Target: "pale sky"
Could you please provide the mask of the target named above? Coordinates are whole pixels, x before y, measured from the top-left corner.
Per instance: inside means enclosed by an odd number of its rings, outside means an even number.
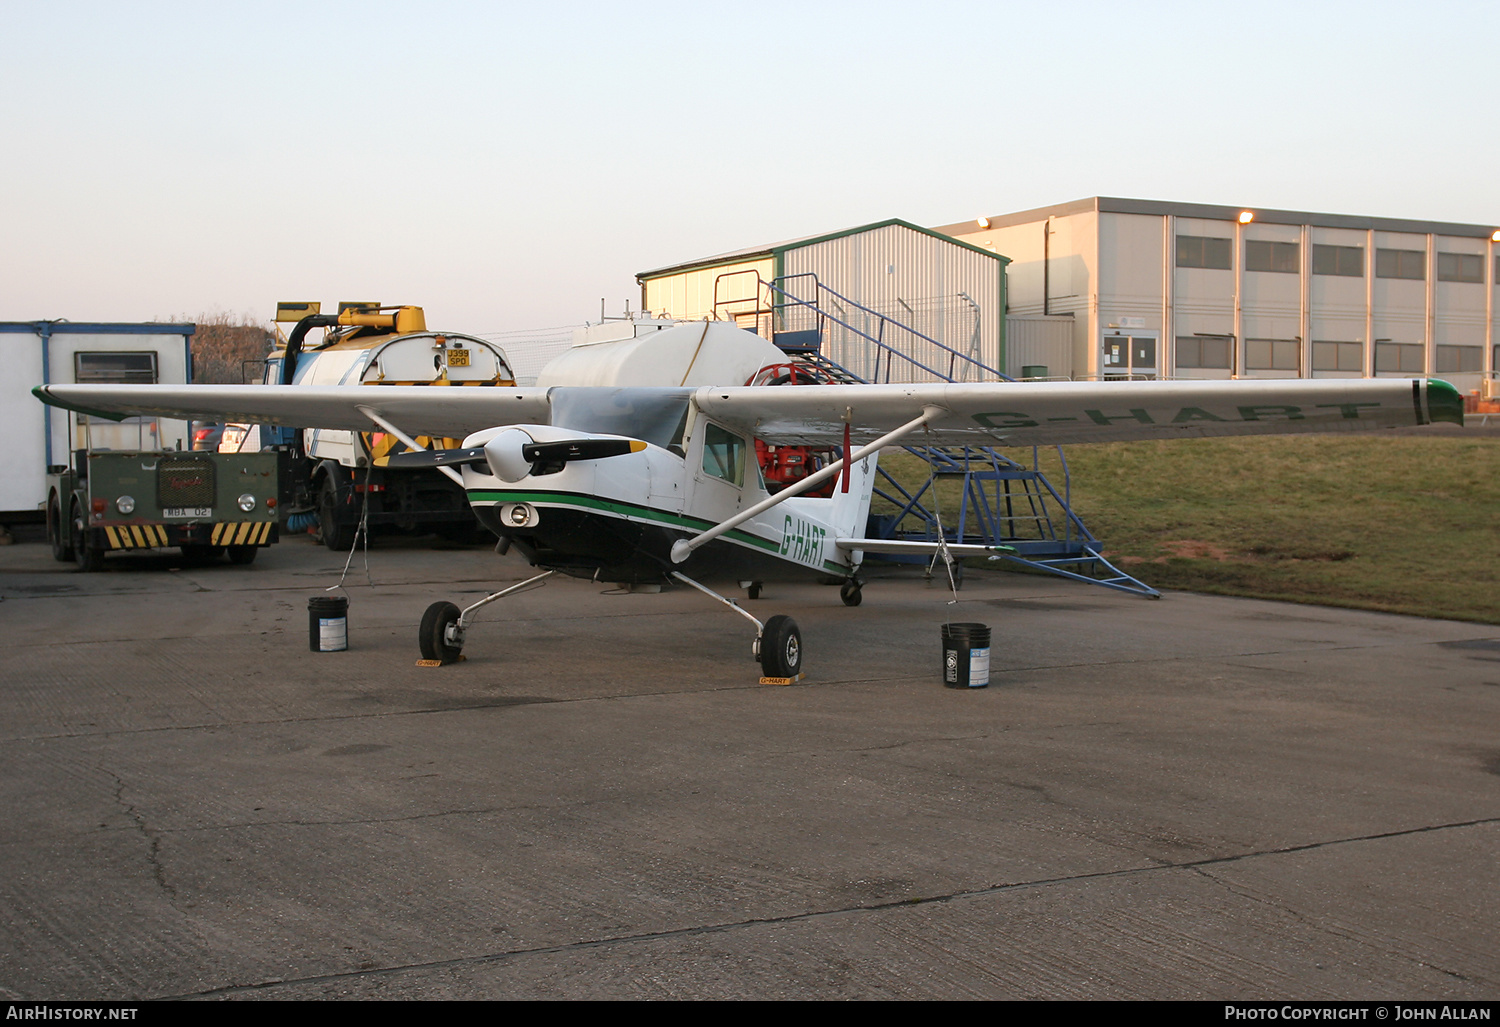
[[[709,254],[896,217],[931,226],[1099,194],[1500,225],[1497,5],[1349,3],[531,3],[100,3],[0,0],[6,45],[0,73],[0,320],[157,320],[222,311],[269,320],[277,300],[369,300],[425,306],[430,327],[483,334],[581,323],[638,303],[635,272]]]

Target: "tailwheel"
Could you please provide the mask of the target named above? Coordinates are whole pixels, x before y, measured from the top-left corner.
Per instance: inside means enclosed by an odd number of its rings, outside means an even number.
[[[463,643],[463,631],[459,623],[461,613],[458,607],[450,602],[443,601],[430,605],[424,613],[420,627],[419,644],[423,659],[445,664],[457,661],[460,656]]]
[[[842,583],[840,590],[840,597],[844,605],[850,607],[858,607],[862,601],[862,586],[860,582],[852,579]]]
[[[802,661],[802,647],[800,631],[796,623],[792,618],[782,615],[776,615],[767,620],[761,637],[759,658],[764,676],[768,678],[794,679],[801,673]]]

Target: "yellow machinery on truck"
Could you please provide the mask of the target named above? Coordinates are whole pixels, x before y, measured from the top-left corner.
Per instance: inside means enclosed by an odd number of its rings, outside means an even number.
[[[361,522],[370,529],[439,534],[455,541],[473,541],[480,528],[461,488],[435,469],[387,468],[387,458],[409,448],[394,434],[253,426],[241,441],[240,450],[273,448],[282,453],[283,502],[289,531],[317,525],[329,549],[348,549]],[[472,335],[428,330],[422,308],[413,306],[384,307],[373,303],[342,303],[337,314],[322,314],[318,303],[284,303],[278,306],[277,322],[295,322],[283,348],[269,355],[263,379],[264,384],[322,386],[326,385],[472,387],[515,385],[514,375],[501,347]],[[457,448],[459,440],[422,437],[413,440],[425,448]],[[314,344],[308,336],[320,329],[323,337]]]

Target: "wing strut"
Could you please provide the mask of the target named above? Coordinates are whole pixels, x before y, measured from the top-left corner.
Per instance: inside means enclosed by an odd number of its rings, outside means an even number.
[[[670,557],[674,563],[682,563],[694,550],[748,520],[840,473],[847,464],[852,465],[924,426],[930,421],[949,413],[944,408],[928,405],[920,416],[849,455],[826,466],[817,472],[708,529],[690,539],[680,539],[673,544]]]
[[[371,408],[361,405],[356,407],[359,412],[373,421],[377,425],[396,437],[410,449],[416,452],[425,452],[427,448],[420,445],[412,438],[385,419]],[[455,481],[460,487],[464,487],[464,481],[461,475],[450,467],[439,465],[437,469]]]

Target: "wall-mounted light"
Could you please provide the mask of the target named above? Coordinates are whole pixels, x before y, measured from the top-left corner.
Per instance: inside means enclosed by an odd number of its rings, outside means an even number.
[[[1255,215],[1253,211],[1246,210],[1239,212],[1238,219],[1238,223],[1242,225],[1251,223],[1254,219]]]
[[[1500,230],[1497,230],[1492,233],[1491,237],[1491,241],[1500,242]]]
[[[976,223],[980,229],[987,229],[990,227],[991,223],[990,219],[986,217],[980,217],[976,219]]]

